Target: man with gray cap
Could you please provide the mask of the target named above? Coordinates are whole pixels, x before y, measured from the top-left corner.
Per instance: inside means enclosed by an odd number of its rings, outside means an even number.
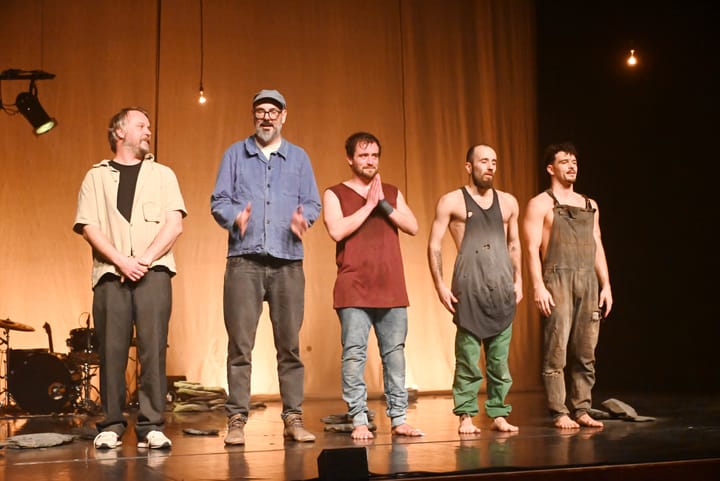
[[[304,366],[300,358],[299,335],[304,313],[303,235],[319,216],[320,199],[309,157],[303,149],[282,138],[281,131],[287,117],[286,100],[278,90],[262,90],[253,97],[252,111],[255,127],[255,134],[231,145],[224,153],[211,199],[211,213],[220,226],[228,230],[228,251],[224,281],[224,319],[228,335],[227,371],[229,394],[226,409],[228,416],[228,431],[224,441],[227,445],[241,445],[245,443],[244,427],[248,419],[250,395],[252,351],[263,302],[267,300],[277,354],[278,372],[285,437],[300,442],[312,442],[316,437],[304,428],[302,414]]]

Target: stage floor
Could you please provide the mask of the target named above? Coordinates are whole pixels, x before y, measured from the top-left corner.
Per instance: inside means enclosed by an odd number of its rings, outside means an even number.
[[[653,416],[657,420],[650,422],[630,422],[616,419],[606,420],[604,428],[561,431],[551,426],[544,409],[542,393],[511,393],[508,400],[514,406],[510,421],[520,426],[519,433],[509,435],[490,431],[487,417],[478,418],[483,431],[478,435],[460,437],[457,432],[457,419],[452,413],[452,398],[448,395],[422,395],[410,404],[409,422],[424,431],[425,436],[416,439],[392,436],[382,400],[371,400],[370,407],[376,414],[377,431],[375,440],[364,443],[353,442],[347,433],[326,432],[322,417],[346,412],[342,400],[305,400],[305,425],[318,436],[315,443],[284,442],[279,402],[272,401],[252,411],[246,429],[246,446],[224,447],[225,419],[224,412],[167,413],[166,433],[174,443],[171,451],[141,449],[137,447],[134,430],[128,430],[119,449],[98,451],[87,438],[97,418],[86,415],[40,416],[4,415],[0,420],[0,441],[15,435],[46,432],[74,434],[80,436],[68,444],[42,449],[3,449],[0,453],[0,479],[29,481],[41,480],[70,481],[103,479],[112,481],[159,480],[305,480],[319,478],[318,458],[325,449],[323,458],[337,460],[329,450],[340,448],[357,448],[349,453],[357,455],[365,448],[369,479],[478,479],[492,476],[515,479],[720,479],[720,396],[596,394],[596,407],[610,396],[630,404],[640,415]],[[652,466],[656,467],[652,477],[611,475],[607,468],[623,466]],[[218,436],[203,436],[184,434],[185,427],[203,430],[219,429]],[[347,479],[349,466],[337,466],[337,479]],[[579,476],[599,468],[605,469],[602,476]]]

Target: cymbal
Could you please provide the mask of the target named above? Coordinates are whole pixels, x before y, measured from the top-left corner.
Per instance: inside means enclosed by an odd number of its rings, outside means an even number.
[[[26,325],[24,324],[18,323],[9,319],[0,319],[0,329],[4,328],[5,329],[15,330],[22,331],[34,331],[35,329],[31,326]]]

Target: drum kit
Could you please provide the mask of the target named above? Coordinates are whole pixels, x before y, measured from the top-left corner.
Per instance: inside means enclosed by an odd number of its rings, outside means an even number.
[[[12,407],[31,414],[47,414],[74,411],[95,414],[99,411],[98,402],[92,398],[99,399],[99,391],[92,384],[92,378],[96,375],[99,368],[98,340],[94,329],[89,328],[89,316],[87,328],[72,329],[66,342],[70,350],[69,354],[58,353],[54,352],[50,327],[46,322],[43,327],[48,335],[50,349],[11,349],[9,339],[10,331],[28,332],[36,330],[33,327],[7,319],[0,319],[0,352],[2,365],[0,389],[2,412]]]

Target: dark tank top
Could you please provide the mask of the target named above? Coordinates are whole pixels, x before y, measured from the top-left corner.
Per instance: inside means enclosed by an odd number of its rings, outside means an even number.
[[[334,308],[354,307],[363,308],[382,308],[405,307],[409,304],[406,288],[400,247],[397,229],[377,207],[358,229],[336,245],[336,263],[338,267],[337,276],[334,288]],[[343,216],[351,215],[366,204],[366,199],[343,183],[328,188],[339,198]],[[382,183],[385,198],[392,206],[396,206],[398,191],[395,186]]]
[[[513,279],[513,269],[508,250],[503,220],[497,192],[493,189],[493,203],[488,209],[482,209],[463,186],[462,191],[466,208],[465,231],[455,264],[451,289],[458,300],[454,307],[456,311],[453,320],[457,325],[467,330],[479,339],[483,339],[497,335],[506,329],[512,323],[516,307]]]

